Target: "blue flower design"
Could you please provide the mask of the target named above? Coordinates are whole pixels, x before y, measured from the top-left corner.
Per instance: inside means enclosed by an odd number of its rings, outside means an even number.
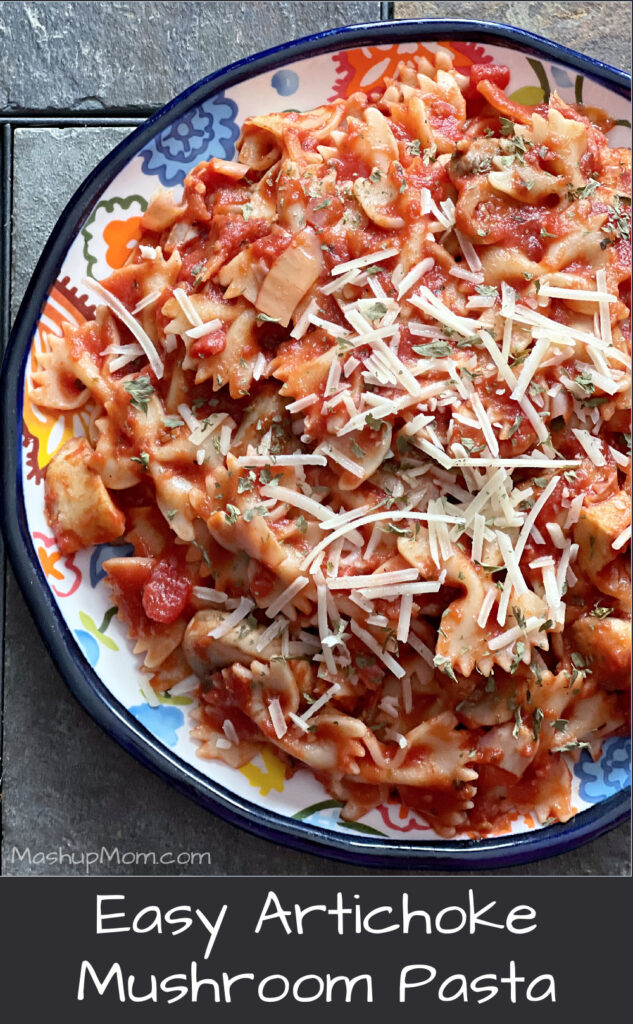
[[[334,807],[320,810],[308,816],[305,820],[308,824],[330,830],[334,829],[341,832],[340,819],[340,807]]]
[[[146,702],[129,708],[130,712],[157,738],[167,745],[172,747],[176,745],[178,738],[177,733],[184,723],[184,714],[179,708],[162,704],[157,707],[152,707]]]
[[[240,132],[236,124],[237,105],[222,92],[187,112],[161,132],[141,153],[143,162],[142,169],[145,174],[158,176],[162,185],[170,187],[183,183],[187,172],[201,161],[209,159],[213,156],[228,159],[232,158],[235,142]]]
[[[557,85],[562,88],[573,86],[573,82],[566,70],[555,65],[551,65],[551,73]]]
[[[631,739],[626,737],[616,737],[604,741],[602,757],[599,762],[594,763],[587,751],[584,751],[574,769],[575,774],[580,780],[579,792],[582,799],[590,804],[598,803],[627,787],[631,781]]]
[[[285,69],[280,69],[272,77],[271,84],[280,96],[288,96],[294,94],[297,90],[299,86],[299,77],[297,73],[293,71]]]
[[[132,545],[127,543],[116,545],[106,543],[95,546],[91,555],[89,567],[90,583],[94,589],[106,576],[106,572],[103,566],[103,562],[112,557],[126,557],[133,554],[134,549]]]
[[[85,630],[77,628],[74,632],[77,640],[89,664],[93,667],[97,664],[100,652],[98,643],[95,637]]]

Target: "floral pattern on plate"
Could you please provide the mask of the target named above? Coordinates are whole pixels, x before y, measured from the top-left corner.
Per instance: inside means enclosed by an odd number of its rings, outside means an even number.
[[[88,414],[82,411],[55,416],[33,406],[29,397],[34,355],[46,348],[48,332],[60,334],[65,319],[78,324],[95,314],[82,282],[86,276],[103,277],[122,262],[138,237],[138,218],[157,187],[180,187],[190,168],[214,155],[230,160],[243,118],[289,108],[306,109],[372,85],[411,53],[422,55],[438,44],[413,42],[364,47],[317,54],[246,80],[197,104],[152,139],[111,181],[71,245],[34,331],[31,352],[25,366],[22,477],[27,522],[33,547],[61,613],[86,661],[92,666],[107,690],[170,752],[252,806],[263,807],[282,818],[302,821],[340,835],[367,834],[413,845],[422,840],[441,840],[415,813],[396,804],[384,804],[354,824],[340,820],[340,806],[307,771],[299,770],[290,777],[272,748],[262,751],[252,763],[236,771],[217,761],[200,760],[188,728],[188,698],[159,697],[157,708],[147,704],[138,687],[140,658],[134,654],[122,624],[114,615],[102,565],[107,556],[130,554],[131,547],[103,545],[65,560],[59,555],[44,516],[43,487],[45,467],[61,443],[88,430]],[[466,71],[471,63],[506,63],[511,69],[510,95],[519,102],[541,103],[555,87],[564,99],[610,109],[618,120],[611,136],[612,145],[627,145],[627,102],[602,85],[563,66],[538,60],[501,45],[447,42],[457,65]],[[616,738],[605,741],[602,759],[594,764],[585,751],[574,767],[573,805],[583,811],[630,786],[631,740]],[[513,823],[512,832],[523,832],[537,827],[530,817]]]

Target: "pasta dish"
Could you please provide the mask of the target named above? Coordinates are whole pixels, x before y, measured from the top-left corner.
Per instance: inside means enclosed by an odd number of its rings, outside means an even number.
[[[157,693],[196,694],[191,724],[199,755],[239,768],[271,744],[291,772],[309,769],[353,820],[396,797],[444,836],[484,836],[525,814],[542,824],[572,817],[571,763],[585,750],[597,760],[604,738],[627,733],[629,716],[630,372],[630,152],[609,146],[609,114],[552,97],[532,108],[507,97],[508,69],[476,63],[465,76],[441,47],[433,57],[410,58],[374,89],[304,112],[291,110],[245,119],[234,160],[210,159],[189,172],[181,195],[160,188],[142,216],[143,237],[123,267],[103,281],[85,280],[97,306],[95,319],[48,337],[34,376],[33,402],[54,410],[90,409],[89,436],[72,438],[57,451],[46,472],[46,513],[61,554],[125,539],[134,554],[106,560],[107,584],[142,662],[140,687],[151,704]]]

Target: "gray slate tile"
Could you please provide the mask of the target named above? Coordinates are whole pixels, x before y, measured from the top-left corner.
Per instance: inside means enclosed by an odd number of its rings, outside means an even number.
[[[257,51],[336,26],[380,20],[380,2],[237,2],[94,2],[0,2],[0,110],[33,109],[102,111],[106,108],[132,110],[160,106],[194,82],[222,66]]]
[[[68,201],[86,176],[133,129],[123,128],[68,128],[17,128],[14,133],[13,220],[12,233],[11,292],[12,319],[16,313],[27,285],[46,241]]]
[[[502,2],[498,0],[442,0],[438,2],[419,2],[415,0],[396,0],[395,19],[423,18],[469,19],[502,23],[525,29],[627,71],[631,71],[631,8],[629,2],[602,2],[598,0],[587,2],[555,2],[551,0],[544,2]]]

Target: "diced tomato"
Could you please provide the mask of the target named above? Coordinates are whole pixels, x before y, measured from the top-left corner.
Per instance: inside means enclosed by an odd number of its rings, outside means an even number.
[[[509,83],[510,79],[510,72],[509,68],[503,65],[489,64],[472,64],[469,69],[470,75],[470,87],[468,95],[474,97],[477,92],[477,87],[480,82],[486,80],[496,85],[501,89],[505,89]]]
[[[268,596],[272,591],[277,579],[276,575],[264,566],[260,565],[252,578],[250,586],[251,595],[258,601]]]
[[[229,262],[243,246],[269,234],[271,230],[270,222],[263,218],[252,217],[246,221],[241,217],[235,217],[228,213],[214,216],[214,230],[217,229],[216,250],[224,254],[225,262]],[[288,243],[292,237],[288,235]]]
[[[292,241],[292,235],[278,225],[274,225],[271,231],[264,236],[257,238],[251,246],[251,250],[254,260],[264,259],[269,266],[285,251]],[[288,195],[285,200],[288,201]]]
[[[218,329],[207,334],[194,341],[191,347],[190,352],[191,357],[201,359],[221,353],[224,349],[226,344],[226,335],[224,329]]]
[[[191,582],[178,568],[173,562],[160,560],[152,571],[151,575],[143,590],[142,604],[145,614],[154,621],[168,624],[174,622],[181,614],[187,605],[191,591]]]

